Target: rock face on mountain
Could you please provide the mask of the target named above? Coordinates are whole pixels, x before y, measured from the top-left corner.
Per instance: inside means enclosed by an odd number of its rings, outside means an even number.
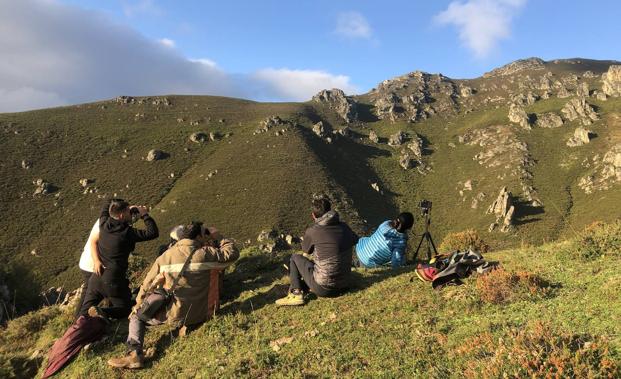
[[[615,145],[609,150],[604,155],[600,160],[599,153],[591,158],[591,162],[586,162],[589,167],[593,166],[594,170],[592,174],[581,178],[579,182],[579,186],[585,193],[590,194],[596,191],[608,190],[614,183],[621,183],[621,143]]]
[[[604,94],[609,96],[616,97],[621,96],[621,65],[611,65],[606,73],[602,74],[602,90]]]
[[[560,116],[553,112],[543,113],[544,114],[537,115],[536,126],[543,128],[557,128],[563,126],[563,121]]]
[[[582,146],[590,142],[592,131],[580,127],[575,129],[574,135],[566,142],[567,146],[572,147]]]
[[[581,123],[586,126],[591,124],[595,121],[599,120],[599,117],[590,104],[587,103],[585,97],[581,97],[577,98],[573,98],[565,105],[561,111],[563,114],[566,120],[571,121],[578,119],[580,119]]]
[[[508,232],[513,228],[514,214],[515,210],[514,199],[512,195],[508,190],[507,187],[503,187],[495,201],[491,204],[486,213],[496,215],[496,221],[489,226],[489,231],[493,231],[500,225],[500,232]]]
[[[458,88],[454,81],[440,74],[432,74],[417,71],[396,78],[384,81],[369,93],[370,98],[374,106],[374,111],[378,118],[394,121],[402,119],[414,122],[425,119],[432,115],[439,113],[448,114],[454,114],[458,108],[457,99],[459,95]]]
[[[311,98],[312,100],[325,105],[334,111],[347,123],[353,122],[357,117],[356,102],[350,97],[346,96],[342,90],[338,89],[334,89],[330,90],[323,90]]]
[[[503,66],[495,69],[483,75],[484,78],[503,76],[507,76],[515,74],[522,71],[529,70],[543,70],[545,62],[539,58],[534,57],[530,58],[518,60]]]
[[[528,115],[522,107],[514,103],[510,105],[508,117],[511,122],[519,124],[522,128],[527,129],[531,129],[529,117]]]

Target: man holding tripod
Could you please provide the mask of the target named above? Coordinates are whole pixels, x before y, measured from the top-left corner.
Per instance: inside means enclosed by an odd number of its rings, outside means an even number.
[[[127,317],[131,309],[131,293],[127,276],[128,261],[129,255],[135,248],[136,243],[156,239],[159,235],[158,229],[154,220],[149,216],[147,207],[141,206],[130,206],[128,202],[121,199],[111,199],[104,203],[99,220],[99,238],[97,242],[97,250],[104,269],[102,274],[91,275],[81,309],[79,314],[109,318],[122,318]],[[140,230],[132,227],[138,216],[145,222],[146,230]],[[97,307],[105,297],[110,301],[110,307],[104,308]]]

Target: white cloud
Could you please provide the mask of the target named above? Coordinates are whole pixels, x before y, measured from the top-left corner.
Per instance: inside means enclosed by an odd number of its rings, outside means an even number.
[[[121,95],[134,95],[195,94],[227,96],[276,101],[308,100],[316,92],[325,88],[340,87],[347,92],[355,90],[346,76],[311,70],[267,69],[248,74],[230,74],[209,59],[191,60],[181,55],[180,51],[158,41],[149,40],[131,28],[114,22],[101,13],[47,0],[21,0],[17,2],[0,1],[0,50],[2,54],[0,61],[0,112],[10,112],[106,99]]]
[[[164,46],[170,48],[174,48],[175,46],[176,45],[174,40],[167,38],[163,38],[158,40],[158,42]]]
[[[508,38],[511,34],[511,26],[512,20],[518,12],[525,4],[527,0],[469,0],[465,1],[454,1],[450,3],[447,9],[435,16],[435,21],[443,25],[452,24],[458,29],[460,40],[474,53],[477,58],[485,58],[498,45],[499,41]]]
[[[285,68],[278,69],[270,68],[259,70],[252,75],[264,92],[258,96],[266,99],[277,97],[285,98],[297,101],[303,101],[307,100],[315,94],[323,89],[340,88],[346,93],[351,94],[359,91],[356,87],[350,83],[350,77],[342,75],[333,75],[324,71],[314,70],[293,70]]]
[[[335,33],[344,37],[354,39],[371,39],[373,34],[372,28],[365,17],[361,13],[353,11],[348,12],[342,12],[337,17],[337,23]]]

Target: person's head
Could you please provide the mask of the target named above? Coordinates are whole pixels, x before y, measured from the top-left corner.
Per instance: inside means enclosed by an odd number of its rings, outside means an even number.
[[[412,213],[408,212],[401,212],[393,222],[395,228],[398,232],[402,233],[412,228],[412,227],[414,223],[414,218]]]
[[[110,204],[109,209],[109,213],[112,218],[116,220],[128,222],[132,220],[129,203],[127,201],[120,199],[114,199]]]
[[[331,210],[331,204],[329,200],[326,196],[314,196],[312,200],[311,207],[312,215],[314,219],[319,218]]]

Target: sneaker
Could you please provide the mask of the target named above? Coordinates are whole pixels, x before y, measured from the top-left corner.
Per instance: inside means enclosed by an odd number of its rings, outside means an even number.
[[[123,357],[117,358],[113,358],[108,360],[108,365],[115,368],[132,369],[140,369],[144,367],[144,355],[140,354],[136,351],[132,351]]]
[[[276,305],[281,306],[295,306],[304,305],[304,295],[301,293],[297,294],[291,293],[289,293],[286,297],[276,300]]]

